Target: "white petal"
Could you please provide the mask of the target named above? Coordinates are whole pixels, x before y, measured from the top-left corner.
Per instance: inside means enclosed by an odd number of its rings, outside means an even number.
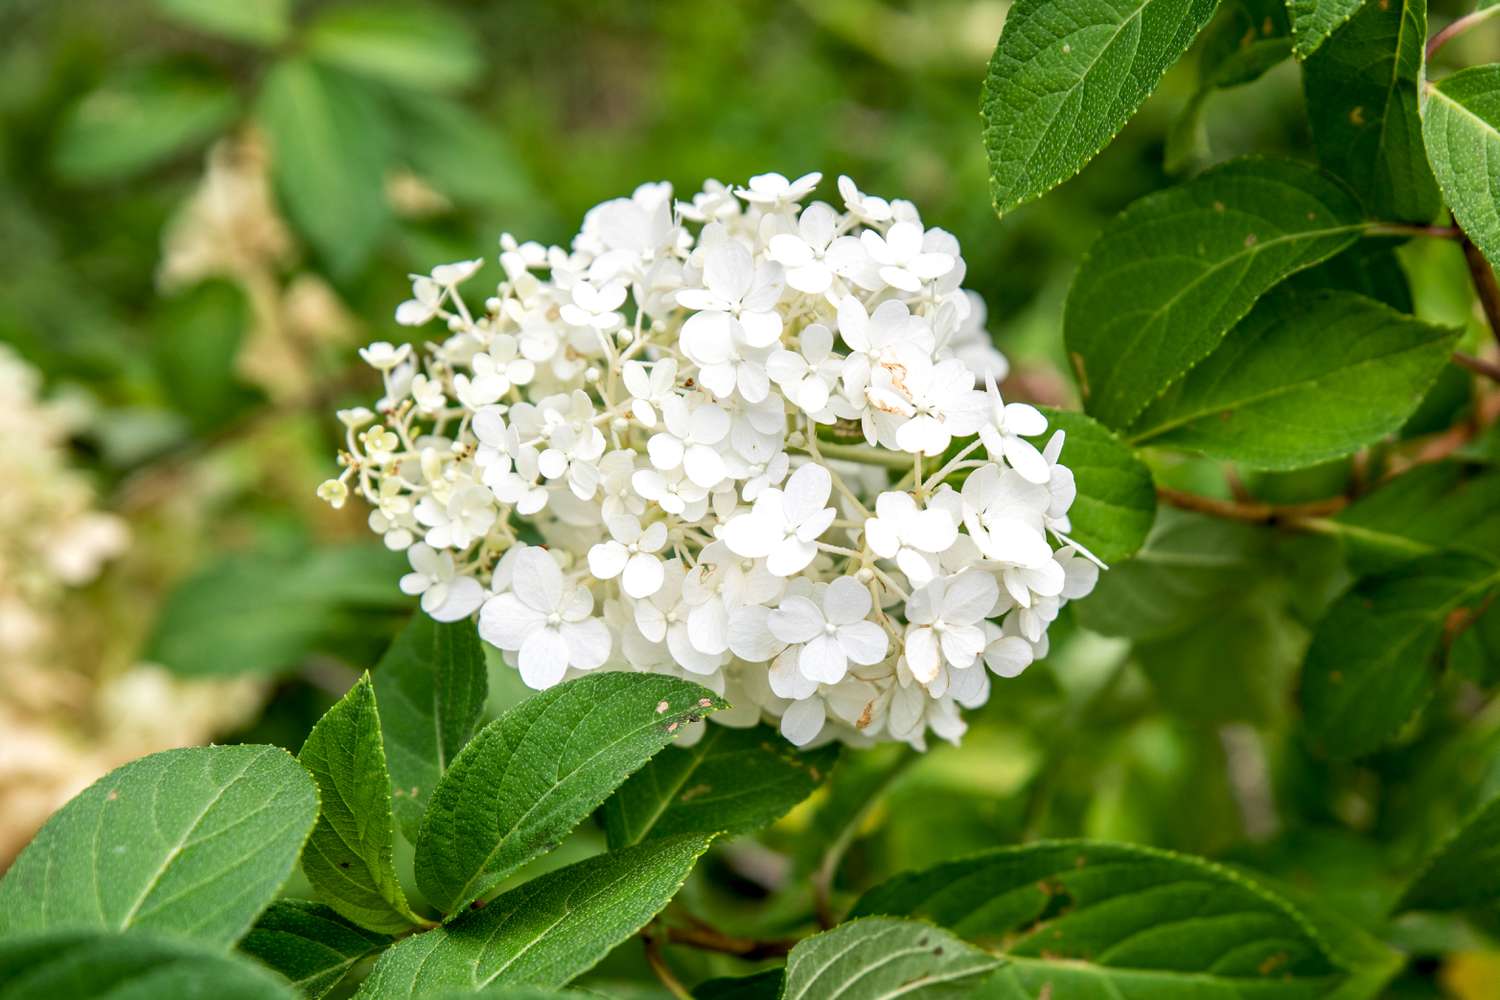
[[[478,631],[482,639],[501,649],[511,651],[519,650],[529,635],[546,624],[546,616],[522,603],[512,592],[491,597],[482,607]]]
[[[780,577],[790,577],[802,571],[813,561],[817,551],[816,546],[811,542],[805,542],[793,537],[775,543],[767,556],[767,569],[774,575]]]
[[[950,626],[941,633],[941,645],[943,657],[959,668],[971,666],[984,648],[984,631],[977,626]]]
[[[778,656],[767,672],[767,680],[772,692],[778,697],[796,701],[814,695],[817,689],[817,683],[804,675],[799,668],[800,647],[791,647]]]
[[[439,607],[427,609],[433,619],[440,622],[454,622],[468,617],[481,606],[487,596],[484,587],[472,577],[458,576],[448,584],[446,596]]]
[[[518,661],[520,672],[523,680],[531,689],[542,690],[550,687],[562,680],[568,664],[569,648],[560,631],[555,628],[545,627],[533,630],[521,646]]]
[[[838,642],[849,659],[858,665],[867,666],[877,664],[886,657],[889,648],[888,637],[884,629],[872,621],[864,620],[840,627],[836,634]]]
[[[830,582],[822,598],[823,613],[827,621],[836,625],[847,625],[867,618],[872,606],[872,598],[867,588],[852,577],[842,576]]]
[[[936,635],[932,629],[926,627],[909,630],[906,636],[905,651],[907,664],[914,678],[922,684],[927,684],[937,677],[941,663]]]
[[[798,661],[799,670],[809,679],[825,684],[834,684],[842,680],[847,671],[848,665],[847,656],[837,640],[832,636],[820,633],[802,648]]]
[[[799,524],[825,507],[832,487],[830,472],[820,465],[809,463],[801,466],[789,478],[784,489],[783,507],[789,524]]]
[[[683,467],[691,482],[705,489],[710,489],[724,480],[727,474],[726,466],[720,453],[712,445],[698,444],[688,448],[683,456]]]
[[[703,653],[717,656],[729,649],[729,613],[723,601],[715,597],[692,609],[687,620],[689,640],[696,649]]]
[[[595,669],[607,661],[612,645],[611,633],[603,621],[597,618],[589,618],[579,622],[564,623],[561,627],[561,634],[569,650],[568,662],[570,666],[580,669]]]
[[[1005,429],[1011,433],[1026,436],[1040,435],[1046,431],[1047,425],[1046,417],[1037,409],[1029,404],[1019,403],[1011,403],[1004,406]]]
[[[798,596],[788,597],[777,609],[769,613],[766,624],[771,634],[784,643],[804,643],[824,633],[825,620],[820,610],[809,598]]]
[[[957,538],[957,525],[947,511],[939,509],[928,509],[915,514],[904,524],[903,542],[925,552],[936,554],[944,552],[954,544]]]
[[[623,591],[630,597],[638,600],[652,596],[660,590],[664,580],[664,571],[661,561],[654,555],[646,553],[638,553],[630,557],[624,568],[621,584]]]
[[[999,589],[995,578],[990,574],[978,571],[968,571],[949,581],[940,612],[942,619],[950,624],[963,625],[972,625],[986,617],[995,604]]]
[[[611,540],[591,546],[588,555],[588,564],[593,577],[602,580],[609,580],[617,576],[624,570],[628,557],[628,549],[618,541]]]
[[[769,554],[776,541],[773,531],[768,532],[765,518],[757,517],[753,512],[740,514],[732,518],[723,528],[722,539],[731,551],[744,558],[762,558]],[[757,499],[757,509],[769,496],[779,504],[779,498],[773,495],[778,491],[768,490]]]
[[[1051,467],[1035,446],[1015,436],[1006,435],[1003,442],[1004,455],[1008,463],[1026,480],[1033,483],[1046,483],[1050,477]]]
[[[802,746],[812,741],[822,730],[826,717],[826,711],[822,699],[814,697],[792,703],[783,715],[780,724],[780,730],[783,736],[795,745]]]
[[[990,643],[984,650],[984,660],[989,669],[998,676],[1008,678],[1019,676],[1033,660],[1034,654],[1031,644],[1019,636],[1007,636]]]
[[[550,613],[560,606],[562,594],[562,576],[559,568],[549,553],[539,547],[528,547],[517,554],[512,565],[512,592],[526,605],[540,612]]]
[[[786,646],[772,634],[767,623],[769,609],[758,606],[747,606],[735,610],[730,618],[727,638],[729,647],[736,656],[747,661],[756,663],[768,661]]]
[[[657,433],[648,440],[647,447],[648,455],[653,466],[661,471],[671,471],[682,465],[684,456],[683,442],[673,435],[666,433]]]

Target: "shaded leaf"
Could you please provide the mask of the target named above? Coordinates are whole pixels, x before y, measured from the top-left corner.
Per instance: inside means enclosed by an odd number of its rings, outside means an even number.
[[[869,917],[853,920],[799,942],[788,956],[782,1000],[872,1000],[897,996],[920,998],[957,998],[971,996],[991,973],[1003,964],[999,959],[928,923],[884,917]]]
[[[292,0],[237,0],[229,4],[222,0],[156,0],[156,6],[167,16],[189,27],[232,40],[268,46],[284,41],[289,32]]]
[[[1448,840],[1435,849],[1403,892],[1396,906],[1397,911],[1412,909],[1443,910],[1491,905],[1500,897],[1500,796],[1481,805]]]
[[[300,900],[278,900],[267,909],[239,944],[239,950],[259,960],[288,979],[303,994],[316,1000],[334,988],[357,963],[387,946],[391,938],[364,929],[350,922],[326,905]]]
[[[493,985],[559,987],[592,967],[612,949],[644,926],[675,894],[712,838],[692,834],[658,840],[589,859],[540,876],[441,927],[406,939],[382,955],[358,996],[382,998],[416,997],[445,988],[477,989]]]
[[[784,977],[783,969],[777,968],[738,978],[715,978],[699,984],[693,989],[694,1000],[777,1000],[781,997]]]
[[[106,775],[68,803],[48,821],[0,881],[0,934],[75,928],[121,931],[133,928],[225,946],[241,937],[288,877],[318,812],[315,783],[290,755],[276,747],[243,745],[169,750],[136,760]]]
[[[1261,300],[1226,336],[1217,349],[1149,406],[1132,426],[1128,436],[1135,443],[1184,448],[1254,468],[1289,469],[1309,466],[1351,453],[1396,431],[1416,408],[1446,363],[1460,332],[1420,321],[1360,295],[1338,291],[1298,293],[1278,289]]]
[[[1333,179],[1312,168],[1286,161],[1254,158],[1228,162],[1183,185],[1147,196],[1126,209],[1100,236],[1081,265],[1067,299],[1064,322],[1066,344],[1090,415],[1117,429],[1128,427],[1146,406],[1214,349],[1261,295],[1290,274],[1330,257],[1353,242],[1359,230],[1360,210],[1352,196]]]
[[[1360,576],[1389,570],[1414,557],[1442,548],[1460,549],[1500,558],[1500,471],[1470,468],[1459,462],[1449,461],[1421,464],[1390,480],[1318,527],[1343,540],[1352,570]]]
[[[611,849],[679,833],[746,833],[769,825],[811,794],[822,783],[840,754],[837,744],[800,752],[765,725],[744,729],[712,724],[694,745],[658,753],[607,800],[603,809],[604,824]]]
[[[1065,431],[1062,462],[1073,472],[1078,493],[1070,512],[1070,537],[1108,564],[1131,557],[1144,542],[1156,515],[1156,492],[1150,471],[1117,435],[1084,414],[1043,407],[1052,431]]]
[[[12,936],[0,940],[0,1000],[83,1000],[107,997],[111,1000],[292,1000],[296,995],[279,977],[247,960],[192,945],[136,932],[125,934],[83,930],[70,930],[37,935]]]
[[[151,342],[152,358],[167,396],[174,408],[187,417],[196,432],[202,434],[218,429],[243,412],[258,399],[240,380],[236,369],[237,359],[251,320],[243,291],[226,281],[207,282],[164,302],[155,322]]]
[[[393,860],[393,827],[390,778],[387,772],[375,693],[367,674],[311,729],[298,758],[320,786],[320,816],[303,852],[302,869],[319,897],[346,918],[371,930],[395,935],[423,922],[412,911],[401,888]]]
[[[632,774],[675,738],[683,723],[723,707],[725,702],[699,686],[663,676],[612,672],[584,676],[537,693],[485,727],[461,752],[441,780],[425,813],[416,848],[416,876],[424,896],[441,911],[452,916],[493,889],[524,863],[552,848]]]
[[[320,61],[397,86],[442,92],[461,88],[475,81],[483,67],[475,36],[466,24],[439,7],[384,4],[325,9],[308,27],[306,41],[309,52]]]
[[[438,623],[424,613],[415,613],[379,662],[374,677],[374,689],[382,707],[381,722],[394,796],[394,814],[408,840],[415,843],[425,805],[449,764],[470,739],[480,719],[487,696],[486,664],[473,622]]]
[[[1423,132],[1429,163],[1447,202],[1460,226],[1494,268],[1500,265],[1500,64],[1468,68],[1429,85],[1421,110]]]
[[[1371,751],[1390,739],[1424,706],[1432,694],[1446,631],[1456,631],[1485,608],[1500,580],[1500,571],[1493,562],[1466,554],[1441,552],[1405,563],[1386,574],[1363,579],[1335,603],[1318,625],[1303,667],[1301,698],[1308,731],[1331,757],[1354,757]]]
[[[1070,177],[1109,142],[1155,88],[1165,71],[1180,57],[1216,9],[1216,0],[1093,0],[1064,6],[1043,0],[1020,0],[1011,7],[986,75],[981,104],[995,210],[1005,212],[1040,195]]]

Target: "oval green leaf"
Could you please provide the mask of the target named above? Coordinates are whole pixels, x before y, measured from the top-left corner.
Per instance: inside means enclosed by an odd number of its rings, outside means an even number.
[[[437,6],[363,5],[358,7],[332,8],[321,13],[309,26],[305,40],[309,53],[323,62],[400,87],[442,92],[460,88],[474,81],[483,67],[474,32],[464,23]]]
[[[5,938],[0,944],[0,1000],[82,1000],[107,997],[111,1000],[292,1000],[296,995],[281,978],[250,961],[138,932],[123,934],[97,931],[73,930]]]
[[[1417,875],[1404,891],[1396,907],[1397,911],[1410,909],[1443,910],[1491,905],[1500,897],[1500,796],[1481,805],[1447,841],[1440,845],[1428,858]]]
[[[1422,107],[1422,126],[1429,163],[1448,204],[1460,226],[1493,267],[1500,267],[1500,65],[1485,65],[1460,71],[1429,86]]]
[[[782,1000],[879,1000],[897,996],[931,1000],[970,997],[986,978],[1003,964],[998,958],[928,923],[884,917],[868,917],[848,922],[798,943],[788,956]]]
[[[240,951],[257,959],[289,980],[302,994],[315,1000],[333,989],[357,963],[388,945],[391,938],[364,929],[348,921],[326,905],[300,900],[279,900],[266,910],[238,946]]]

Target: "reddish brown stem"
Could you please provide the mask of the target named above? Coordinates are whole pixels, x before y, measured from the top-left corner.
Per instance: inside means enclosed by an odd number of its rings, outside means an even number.
[[[1302,504],[1276,505],[1253,501],[1222,500],[1181,491],[1168,487],[1157,487],[1157,494],[1162,501],[1178,508],[1229,519],[1257,523],[1285,523],[1334,514],[1348,504],[1348,498],[1341,496]]]

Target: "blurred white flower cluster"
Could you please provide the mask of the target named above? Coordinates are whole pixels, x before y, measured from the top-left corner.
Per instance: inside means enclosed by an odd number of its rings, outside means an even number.
[[[841,176],[838,206],[809,200],[821,177],[763,174],[734,189],[711,181],[688,201],[675,201],[669,184],[650,184],[591,209],[569,249],[501,238],[503,281],[480,305],[459,295],[484,261],[448,263],[413,279],[413,295],[395,313],[402,325],[443,324],[448,337],[419,354],[408,345],[372,344],[361,353],[384,377],[384,396],[371,408],[340,411],[348,432],[340,476],[321,485],[320,496],[339,507],[354,489],[371,506],[370,525],[392,549],[407,550],[412,570],[400,583],[438,621],[478,616],[478,630],[538,690],[583,670],[626,669],[679,675],[722,692],[734,707],[712,718],[732,726],[772,719],[791,742],[900,740],[923,748],[928,731],[954,741],[965,731],[960,709],[985,702],[993,675],[1013,678],[1047,650],[1047,628],[1063,603],[1092,589],[1099,569],[1067,536],[1075,481],[1060,459],[1064,439],[1033,406],[1004,402],[994,385],[1008,367],[985,331],[982,300],[961,288],[966,268],[953,235],[924,225],[912,203],[869,196]]]

